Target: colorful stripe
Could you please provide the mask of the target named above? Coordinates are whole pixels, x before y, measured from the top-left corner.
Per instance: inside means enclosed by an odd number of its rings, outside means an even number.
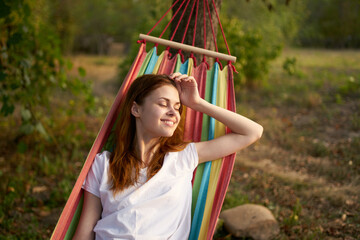
[[[209,185],[207,194],[206,199],[206,203],[204,211],[203,219],[198,239],[205,239],[207,234],[212,209],[217,185],[220,172],[223,161],[221,158],[216,160],[212,161],[210,174]],[[217,91],[212,93],[217,96],[215,101],[217,105],[221,107],[226,108],[226,102],[227,84],[226,79],[227,71],[218,71],[218,81],[213,83],[217,85]],[[225,134],[225,127],[220,121],[215,121],[214,134],[214,138],[220,137]]]
[[[193,218],[192,223],[189,239],[198,239],[202,223],[202,219],[203,219],[206,202],[209,183],[212,163],[212,161],[204,163],[204,167],[201,180],[200,187],[197,200]],[[211,87],[207,88],[208,92],[211,92],[210,101],[212,104],[216,105],[217,94],[217,90],[218,74],[219,68],[218,63],[215,63],[213,67],[213,71],[210,72],[210,76],[207,80],[207,82],[211,83]],[[215,133],[215,119],[211,117],[209,119],[208,135],[207,140],[213,140]],[[208,96],[207,94],[204,96]],[[202,131],[205,132],[207,131]]]

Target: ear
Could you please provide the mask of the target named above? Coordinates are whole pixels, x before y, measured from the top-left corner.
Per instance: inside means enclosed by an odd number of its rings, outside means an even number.
[[[135,117],[140,117],[140,106],[134,101],[132,106],[131,109],[131,114]]]

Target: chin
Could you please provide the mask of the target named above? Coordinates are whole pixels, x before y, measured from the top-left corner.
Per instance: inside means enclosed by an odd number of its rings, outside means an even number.
[[[175,131],[176,130],[173,131],[164,133],[162,136],[165,137],[172,137]]]

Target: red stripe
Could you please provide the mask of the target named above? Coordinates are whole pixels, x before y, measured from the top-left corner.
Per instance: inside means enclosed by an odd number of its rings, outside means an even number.
[[[200,65],[193,70],[193,75],[196,80],[197,80],[199,92],[200,97],[204,99],[205,98],[205,94],[207,75],[207,66],[203,61]],[[195,112],[195,116],[193,124],[196,126],[193,131],[193,141],[196,142],[202,141],[201,140],[202,128],[203,114],[199,112]],[[194,183],[196,173],[196,169],[195,168],[193,175],[192,184]]]

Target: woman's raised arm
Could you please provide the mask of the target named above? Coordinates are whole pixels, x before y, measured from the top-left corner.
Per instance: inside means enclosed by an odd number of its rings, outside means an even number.
[[[178,73],[171,75],[176,83],[179,93],[181,102],[186,106],[192,108],[193,110],[201,112],[210,116],[221,122],[230,129],[232,133],[219,137],[209,141],[199,142],[195,143],[199,157],[199,163],[214,160],[236,152],[248,146],[253,143],[261,137],[263,131],[263,127],[257,123],[243,116],[209,103],[199,96],[196,81],[192,76],[183,75]]]

